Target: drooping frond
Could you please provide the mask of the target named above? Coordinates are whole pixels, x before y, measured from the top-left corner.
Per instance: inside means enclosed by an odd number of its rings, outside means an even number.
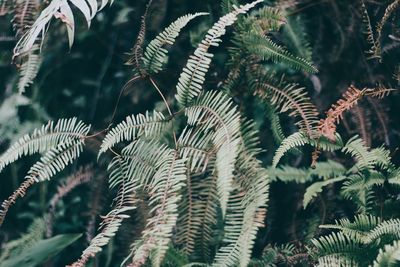
[[[75,118],[69,119],[61,119],[56,122],[50,121],[39,129],[35,129],[32,134],[25,135],[16,142],[0,156],[0,172],[6,166],[24,156],[31,155],[35,153],[43,153],[60,144],[72,141],[76,141],[84,139],[88,132],[90,127]]]
[[[181,74],[176,88],[177,90],[176,98],[181,105],[188,106],[197,95],[201,92],[205,77],[210,65],[213,54],[209,53],[208,51],[211,46],[218,46],[221,41],[220,37],[225,34],[226,30],[225,28],[231,25],[236,21],[239,14],[245,13],[263,0],[256,0],[254,2],[234,8],[234,10],[220,18],[207,33],[205,37],[198,46],[194,53],[188,61]]]
[[[319,119],[317,118],[318,112],[316,108],[312,103],[310,98],[304,88],[300,87],[296,84],[288,84],[281,80],[279,81],[271,75],[267,76],[264,75],[252,83],[252,87],[256,94],[266,101],[270,102],[279,112],[288,112],[290,116],[299,118],[298,122],[296,123],[302,131],[311,137],[316,137],[316,127]]]
[[[20,75],[18,83],[18,90],[19,94],[23,94],[24,93],[26,88],[30,86],[37,75],[39,71],[42,59],[40,55],[38,53],[39,48],[36,44],[32,48],[32,50],[28,52],[28,54],[23,57],[22,58],[23,61],[19,71],[20,71],[19,75]]]
[[[240,147],[238,159],[236,165],[237,178],[235,179],[237,187],[234,190],[229,199],[224,231],[224,237],[223,242],[225,243],[218,251],[215,257],[213,266],[248,266],[250,260],[253,247],[258,229],[264,226],[264,222],[266,213],[266,204],[268,200],[269,182],[267,171],[261,167],[261,162],[255,158],[260,151],[257,147],[259,141],[253,123],[249,122],[244,122],[241,132],[243,140]]]
[[[230,197],[228,205],[227,214],[224,231],[225,234],[223,242],[226,244],[220,248],[215,257],[214,266],[247,266],[250,261],[251,253],[255,240],[256,235],[259,228],[264,226],[264,221],[266,213],[266,205],[268,198],[268,181],[266,171],[259,167],[257,163],[252,163],[256,165],[250,167],[241,171],[242,179],[247,181],[242,189],[235,190]]]
[[[72,46],[74,39],[74,31],[75,27],[74,16],[71,8],[71,4],[81,11],[84,16],[87,23],[89,25],[94,16],[109,2],[112,4],[113,0],[102,0],[100,8],[98,6],[97,0],[89,0],[85,1],[73,0],[52,0],[46,8],[42,10],[39,16],[29,30],[23,35],[14,48],[14,55],[17,56],[27,52],[32,49],[32,47],[39,37],[43,40],[49,24],[53,17],[61,20],[67,27],[68,37],[70,46]]]
[[[234,166],[238,153],[240,130],[240,116],[230,99],[221,92],[210,91],[201,96],[190,106],[185,109],[186,117],[187,115],[189,125],[195,125],[200,124],[203,129],[208,130],[210,129],[214,131],[212,142],[217,149],[216,156],[216,169],[218,177],[217,182],[217,189],[220,197],[221,209],[224,216],[230,191],[232,191],[234,174],[233,174]]]
[[[162,165],[149,184],[149,189],[148,193],[150,197],[149,202],[151,209],[149,218],[147,221],[145,229],[142,234],[141,239],[136,242],[132,249],[132,266],[137,266],[143,264],[149,256],[153,266],[160,266],[169,245],[173,229],[176,223],[178,215],[178,203],[181,197],[178,193],[182,188],[186,179],[185,159],[178,158],[177,152],[169,149],[169,154],[166,160],[162,161]]]
[[[104,246],[108,244],[109,240],[114,237],[124,219],[129,218],[128,212],[136,208],[135,205],[136,201],[133,184],[131,183],[123,183],[120,188],[115,200],[116,202],[115,206],[107,215],[103,216],[103,219],[100,225],[101,232],[96,235],[91,241],[88,247],[83,251],[81,256],[79,260],[70,265],[69,267],[84,267],[90,258],[94,257],[94,256],[101,251]]]
[[[47,151],[29,170],[24,182],[21,185],[8,199],[3,201],[2,205],[2,209],[0,212],[0,225],[2,224],[7,212],[11,205],[15,203],[16,199],[24,196],[28,188],[35,183],[41,182],[49,179],[57,173],[61,171],[68,165],[72,163],[77,158],[78,158],[83,149],[84,141],[83,139],[74,140],[68,139],[65,141],[60,143],[56,146]]]
[[[209,13],[196,13],[192,14],[188,14],[181,17],[169,25],[169,26],[147,45],[144,55],[143,59],[144,69],[149,75],[155,74],[161,71],[166,63],[168,59],[168,50],[163,46],[169,45],[173,45],[181,30],[184,27],[192,20],[199,16],[206,15]]]
[[[294,56],[282,47],[276,44],[266,36],[261,36],[260,34],[252,33],[251,32],[246,34],[241,35],[241,40],[244,46],[250,54],[260,57],[262,61],[269,60],[275,63],[282,63],[296,70],[300,70],[311,73],[316,73],[318,70],[310,63],[306,60],[302,58]]]
[[[160,135],[164,130],[170,126],[170,119],[164,117],[162,113],[154,111],[153,115],[149,113],[134,115],[126,117],[126,119],[110,130],[110,131],[106,136],[103,141],[100,149],[99,154],[100,155],[108,150],[118,143],[124,141],[133,141],[141,136],[148,137],[156,137]]]
[[[347,176],[340,176],[335,178],[334,178],[323,181],[315,182],[310,186],[307,188],[305,194],[304,193],[303,204],[304,208],[306,208],[311,201],[320,193],[321,193],[324,188],[325,187],[334,183],[342,181],[347,178],[345,177]]]
[[[331,143],[331,142],[325,139],[321,138],[319,140],[315,140],[308,137],[302,132],[296,132],[283,140],[280,146],[276,151],[272,163],[272,167],[276,167],[282,157],[290,150],[297,147],[303,146],[308,144],[314,147],[318,147],[320,149],[324,151],[333,151],[343,148],[342,138],[337,134],[336,135],[335,143]]]
[[[393,244],[387,245],[382,249],[379,250],[379,253],[374,263],[373,267],[394,267],[399,265],[400,263],[400,241],[394,241]]]

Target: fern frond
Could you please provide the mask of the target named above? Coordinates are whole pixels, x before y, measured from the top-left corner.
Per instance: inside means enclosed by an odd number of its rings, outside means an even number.
[[[102,217],[102,221],[100,227],[101,232],[96,235],[91,241],[88,247],[83,251],[81,256],[79,260],[68,266],[70,267],[84,267],[90,258],[94,257],[98,253],[103,250],[101,248],[108,244],[109,240],[114,237],[124,219],[129,218],[128,212],[135,209],[136,200],[134,192],[134,188],[132,183],[123,183],[120,188],[116,198],[116,203],[114,208],[106,215]]]
[[[215,157],[215,149],[212,143],[213,132],[209,130],[207,131],[202,131],[186,127],[181,134],[178,140],[178,145],[181,157],[189,159],[188,160],[190,172],[204,172],[208,164],[213,157]]]
[[[343,113],[353,107],[363,95],[363,91],[358,89],[353,86],[350,86],[343,95],[343,98],[337,101],[337,103],[333,104],[331,108],[327,111],[325,119],[321,120],[318,128],[321,135],[324,136],[333,141],[335,141],[336,125],[340,120],[343,116]]]
[[[217,185],[223,216],[225,215],[226,207],[229,196],[229,192],[232,191],[233,176],[234,165],[238,154],[240,130],[240,116],[236,109],[232,104],[231,100],[221,92],[210,91],[201,96],[190,106],[185,109],[186,117],[187,115],[189,125],[196,125],[200,123],[201,127],[206,130],[214,129],[213,142],[217,149],[216,162],[216,169],[218,176]]]
[[[329,235],[320,237],[316,239],[311,240],[312,245],[318,250],[315,253],[319,260],[321,259],[322,262],[325,262],[324,257],[328,256],[331,257],[337,257],[343,260],[352,261],[357,262],[357,257],[363,256],[362,251],[361,243],[356,240],[352,239],[340,232],[336,233],[332,233]]]
[[[0,212],[0,227],[7,212],[11,205],[15,203],[16,199],[25,195],[26,191],[32,184],[48,180],[57,173],[61,171],[68,165],[72,163],[80,154],[83,149],[83,140],[74,141],[68,140],[67,141],[59,144],[48,151],[42,156],[40,160],[33,165],[29,170],[24,182],[7,200],[3,201],[2,205],[2,209]]]
[[[276,44],[266,36],[261,36],[260,34],[250,33],[241,35],[241,40],[248,53],[255,56],[260,57],[262,61],[270,60],[275,63],[282,63],[296,70],[299,70],[311,73],[315,73],[319,71],[310,63],[306,60],[302,58],[294,56],[282,47]]]
[[[29,53],[23,57],[23,62],[20,68],[19,78],[18,85],[18,90],[19,94],[23,94],[24,93],[26,88],[30,86],[37,75],[38,74],[42,59],[40,55],[36,53],[39,48],[37,45],[34,45]]]
[[[70,119],[60,119],[55,123],[50,121],[39,129],[35,129],[32,134],[25,135],[17,141],[0,156],[0,172],[8,165],[13,162],[24,156],[31,155],[35,153],[43,153],[60,144],[72,141],[78,141],[84,139],[91,128],[75,118]]]
[[[304,195],[303,204],[304,208],[306,208],[313,198],[315,198],[318,194],[322,192],[323,188],[331,184],[342,181],[347,178],[345,177],[347,176],[340,176],[338,177],[323,181],[315,182],[310,186],[306,189],[306,191]]]
[[[115,187],[124,182],[124,181],[128,181],[134,184],[138,187],[144,187],[148,185],[150,180],[158,170],[162,163],[162,159],[166,158],[168,154],[168,150],[166,146],[154,141],[144,142],[146,141],[138,140],[133,142],[122,150],[120,155],[115,157],[109,165],[108,170],[110,173],[109,183],[111,188]]]
[[[145,230],[143,231],[141,239],[137,241],[132,250],[131,255],[133,255],[132,262],[133,266],[144,263],[149,256],[153,266],[160,266],[163,258],[167,250],[172,235],[172,231],[176,223],[178,215],[178,203],[180,196],[178,193],[182,188],[186,179],[185,159],[178,159],[176,151],[170,150],[168,158],[163,162],[160,168],[149,185],[149,196],[150,194],[149,205],[152,207],[150,216],[147,222]]]
[[[150,137],[156,137],[160,135],[166,128],[170,127],[170,119],[164,117],[162,113],[154,111],[153,115],[148,112],[141,114],[129,116],[122,122],[117,125],[113,128],[110,131],[106,136],[103,141],[101,147],[99,151],[99,156],[118,143],[125,141],[132,141],[142,136],[149,138]]]
[[[364,243],[365,236],[369,233],[368,232],[375,228],[381,221],[378,217],[371,215],[359,214],[354,218],[354,222],[352,222],[347,218],[340,219],[335,221],[335,224],[327,225],[319,225],[320,228],[329,229],[333,229],[340,230],[344,234],[350,238],[354,240],[358,240],[360,242]]]
[[[256,0],[254,2],[234,8],[234,10],[220,18],[207,33],[205,37],[201,42],[193,54],[188,61],[181,74],[176,88],[178,93],[175,96],[178,102],[183,106],[188,106],[197,95],[201,92],[203,84],[211,62],[212,54],[208,52],[209,48],[212,46],[218,46],[221,41],[220,37],[225,34],[226,30],[225,28],[231,25],[236,21],[239,14],[246,12],[257,4],[262,2],[262,0]]]
[[[372,89],[366,88],[360,90],[355,87],[352,84],[346,91],[343,95],[342,99],[339,99],[326,113],[326,118],[320,121],[318,128],[320,135],[324,136],[333,141],[335,140],[335,136],[337,124],[339,123],[343,116],[344,112],[349,110],[353,108],[362,97],[367,96],[373,97],[380,98],[387,96],[394,89],[388,89],[384,87],[380,86],[377,88]]]
[[[268,198],[268,181],[266,171],[255,166],[251,169],[243,170],[242,176],[248,178],[248,184],[244,188],[233,193],[230,198],[228,205],[228,209],[224,231],[225,233],[223,242],[228,243],[220,248],[215,257],[214,266],[246,266],[250,263],[251,252],[258,229],[264,226],[264,220],[266,212],[266,205]]]
[[[190,21],[199,16],[207,15],[208,13],[201,12],[201,13],[188,14],[181,17],[172,23],[166,28],[154,39],[147,45],[144,55],[142,60],[144,65],[144,69],[148,74],[152,75],[157,73],[161,71],[166,63],[168,59],[168,50],[163,47],[166,45],[173,45],[180,32],[182,28],[186,26]]]
[[[400,241],[396,241],[392,243],[394,244],[387,245],[386,244],[384,248],[379,250],[379,253],[374,263],[373,267],[394,267],[399,265],[400,263]]]
[[[314,147],[318,147],[324,151],[334,151],[342,148],[343,144],[341,138],[337,133],[335,143],[331,143],[330,141],[322,139],[318,140],[311,139],[301,132],[296,132],[283,140],[280,146],[276,151],[274,157],[272,161],[272,167],[276,167],[282,157],[290,150],[297,147],[303,146],[308,144]]]
[[[282,80],[278,81],[271,75],[263,75],[252,83],[252,87],[255,93],[264,100],[269,102],[280,112],[288,112],[290,116],[300,118],[296,124],[301,130],[311,137],[315,137],[317,128],[318,120],[317,116],[318,112],[316,108],[312,103],[304,87],[300,87],[296,84],[287,84]]]

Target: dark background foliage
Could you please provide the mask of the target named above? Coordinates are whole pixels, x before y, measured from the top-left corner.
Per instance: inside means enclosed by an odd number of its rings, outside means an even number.
[[[64,27],[58,22],[52,24],[43,48],[44,60],[39,73],[34,83],[23,96],[17,96],[15,87],[17,72],[15,65],[11,64],[15,41],[9,16],[0,16],[0,112],[0,151],[4,151],[12,141],[49,119],[75,116],[91,125],[94,133],[103,130],[111,123],[116,124],[128,115],[155,108],[165,109],[158,94],[147,81],[129,85],[118,102],[121,89],[132,76],[132,66],[126,65],[129,52],[135,42],[140,25],[140,19],[145,9],[146,1],[116,1],[112,6],[104,9],[94,20],[89,31],[85,28],[82,17],[78,16],[76,41],[69,50]],[[383,49],[383,61],[368,60],[365,52],[369,47],[364,34],[359,1],[345,0],[301,0],[297,1],[287,1],[289,17],[301,17],[313,52],[312,60],[320,71],[315,75],[295,74],[290,78],[306,86],[321,115],[330,107],[352,83],[359,88],[375,86],[379,84],[394,88],[400,86],[393,76],[400,59],[399,41],[384,40]],[[277,182],[272,185],[266,228],[260,231],[253,254],[258,256],[266,245],[292,242],[301,247],[307,239],[319,232],[318,225],[344,215],[350,215],[353,209],[349,204],[335,201],[336,196],[330,191],[324,194],[305,211],[301,205],[305,186]],[[188,56],[207,29],[221,14],[219,1],[154,0],[147,18],[146,43],[177,17],[191,12],[208,11],[211,15],[192,22],[179,38],[170,55],[168,70],[155,77],[166,98],[172,102],[178,76]],[[358,110],[347,115],[338,130],[345,138],[357,134],[370,139],[373,147],[384,143],[391,151],[395,162],[400,163],[400,153],[397,149],[400,143],[400,94],[396,92],[389,97],[373,104],[363,100]],[[107,166],[100,161],[96,169],[97,185],[84,185],[70,194],[59,206],[54,227],[56,233],[75,233],[84,232],[89,218],[92,192],[97,190],[102,196],[100,212],[104,214],[109,209],[112,194],[108,197],[105,172]],[[50,182],[38,185],[31,190],[26,197],[12,208],[5,223],[0,230],[0,243],[12,239],[25,230],[32,219],[43,214],[48,208],[48,202],[59,182],[55,179]],[[241,88],[234,99],[249,117],[254,117],[259,127],[264,152],[262,160],[265,166],[270,165],[272,156],[277,146],[271,138],[271,133],[264,109],[259,102],[246,95],[246,88]],[[33,159],[14,164],[0,175],[0,199],[5,199],[20,183]],[[223,47],[218,48],[205,86],[209,88],[218,88],[228,73],[224,65],[227,59],[226,49],[230,44],[231,35],[227,34]],[[110,265],[100,266],[116,266],[116,257],[123,256],[122,249],[111,258],[111,250],[121,245],[121,239],[127,238],[134,233],[125,233],[115,241],[101,257]],[[56,260],[58,264],[70,262],[78,257],[86,241],[82,239]],[[367,1],[373,24],[382,16],[388,1]],[[89,146],[79,163],[94,161],[103,135],[99,135]],[[288,159],[292,166],[309,166],[310,158],[298,155]],[[383,31],[388,32],[396,29],[400,22],[398,12]],[[285,131],[294,132],[294,126],[290,118],[284,118]],[[386,134],[379,123],[376,114],[384,117],[387,129]],[[289,44],[277,32],[274,36],[279,43]],[[58,176],[64,177],[69,173],[65,171]],[[399,31],[392,34],[400,38]],[[360,132],[360,123],[365,126]]]

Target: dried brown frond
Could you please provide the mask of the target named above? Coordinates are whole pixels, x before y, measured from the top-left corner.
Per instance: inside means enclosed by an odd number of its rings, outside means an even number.
[[[320,136],[326,136],[330,141],[335,141],[335,137],[336,129],[337,125],[343,117],[344,112],[349,110],[354,107],[361,98],[365,96],[368,96],[376,98],[382,98],[386,96],[395,89],[388,89],[381,86],[372,89],[370,88],[365,88],[361,90],[358,89],[352,85],[351,85],[343,95],[343,98],[339,100],[328,110],[326,114],[326,118],[321,120],[319,124],[318,129]]]
[[[39,7],[39,2],[36,0],[16,0],[14,1],[13,2],[13,11],[14,15],[13,20],[12,19],[14,29],[17,37],[20,38],[33,24],[34,23],[38,13]]]
[[[93,174],[93,170],[90,166],[86,166],[81,168],[74,174],[68,177],[65,182],[57,187],[57,191],[54,195],[50,201],[47,219],[47,223],[46,236],[50,237],[52,236],[53,224],[55,209],[59,201],[67,195],[74,189],[79,186],[90,181]]]
[[[145,11],[141,19],[141,23],[137,39],[132,49],[131,50],[131,57],[128,59],[127,64],[129,65],[133,65],[136,69],[141,75],[141,76],[145,76],[146,74],[143,69],[142,66],[143,49],[143,45],[145,40],[146,30],[146,21],[148,14],[152,1],[153,0],[149,0],[146,6]]]
[[[367,41],[371,47],[370,48],[367,52],[367,53],[370,57],[371,58],[380,58],[376,52],[378,50],[377,45],[377,43],[375,39],[373,30],[369,15],[367,9],[363,0],[361,0],[361,4],[362,20],[365,26],[366,30],[365,29],[365,34],[367,37]]]
[[[34,178],[30,177],[31,178],[26,179],[13,193],[8,199],[4,200],[1,206],[2,210],[0,210],[0,226],[1,226],[7,213],[9,209],[15,202],[19,197],[24,197],[28,188],[30,188],[35,182]]]

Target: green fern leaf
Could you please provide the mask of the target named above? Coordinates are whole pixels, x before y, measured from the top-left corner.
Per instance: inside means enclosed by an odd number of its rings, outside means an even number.
[[[180,76],[177,86],[177,93],[175,96],[179,103],[184,106],[188,106],[197,95],[201,92],[203,84],[211,62],[212,54],[207,51],[212,46],[218,46],[221,41],[220,37],[225,34],[226,30],[225,28],[231,25],[236,21],[239,14],[246,12],[262,1],[263,0],[257,0],[249,4],[244,5],[234,9],[234,10],[220,18],[207,33],[205,37],[201,42],[198,47],[188,61]]]
[[[173,45],[180,32],[180,30],[184,27],[193,19],[199,16],[206,15],[209,13],[196,13],[194,14],[189,14],[181,17],[172,23],[162,32],[154,39],[150,42],[146,48],[143,59],[144,68],[150,75],[155,74],[161,71],[164,65],[167,61],[167,57],[168,51],[162,46],[169,45]]]

